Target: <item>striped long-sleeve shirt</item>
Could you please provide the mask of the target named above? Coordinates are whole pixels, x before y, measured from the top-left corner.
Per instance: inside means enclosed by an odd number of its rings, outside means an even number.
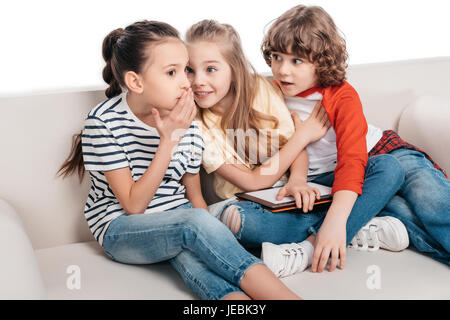
[[[98,242],[102,244],[104,235],[111,221],[125,212],[114,195],[105,177],[103,172],[128,167],[135,182],[144,174],[156,153],[160,140],[159,134],[156,129],[147,125],[136,117],[130,109],[126,101],[126,92],[115,97],[102,102],[90,111],[85,121],[85,125],[82,135],[82,148],[85,167],[90,176],[91,186],[84,212],[91,231]],[[185,196],[185,187],[179,182],[185,173],[197,174],[200,168],[204,146],[200,131],[194,120],[181,139],[173,155],[162,182],[144,213],[151,213],[169,210],[188,202]]]

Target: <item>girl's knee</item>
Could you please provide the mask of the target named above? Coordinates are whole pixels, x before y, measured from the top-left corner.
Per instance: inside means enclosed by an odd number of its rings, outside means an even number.
[[[224,211],[222,213],[220,217],[220,221],[226,225],[231,231],[233,234],[237,234],[240,229],[241,225],[241,218],[239,210],[239,207],[234,205],[229,205],[231,206],[226,207]]]
[[[187,225],[191,225],[196,226],[203,225],[211,223],[212,220],[215,220],[215,218],[211,216],[207,210],[200,208],[194,208],[187,211],[189,212],[184,213],[185,220],[185,224]]]
[[[203,234],[208,237],[211,236],[216,236],[222,233],[227,230],[221,222],[216,218],[210,214],[207,210],[198,208],[191,211],[187,213],[185,220],[185,229],[196,234]]]

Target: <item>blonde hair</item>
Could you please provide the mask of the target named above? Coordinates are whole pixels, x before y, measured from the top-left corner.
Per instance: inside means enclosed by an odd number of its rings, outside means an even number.
[[[266,63],[271,67],[271,53],[275,51],[283,53],[290,53],[306,60],[315,66],[319,84],[321,87],[325,87],[342,84],[346,77],[347,62],[348,56],[345,39],[340,34],[331,16],[323,9],[317,6],[310,6],[298,5],[285,12],[271,25],[262,43],[261,48]]]
[[[240,37],[234,28],[228,24],[222,24],[214,20],[202,20],[189,28],[186,34],[186,43],[192,43],[199,41],[207,41],[216,43],[220,46],[222,55],[231,68],[232,78],[230,90],[234,98],[232,104],[227,113],[222,116],[221,123],[221,128],[224,132],[228,129],[242,129],[246,131],[250,129],[256,129],[260,134],[264,131],[262,127],[262,121],[269,121],[273,123],[271,130],[278,128],[279,120],[274,116],[265,114],[254,109],[253,104],[256,95],[259,89],[259,85],[260,81],[267,81],[264,77],[257,75],[253,67],[246,58],[242,48]],[[279,136],[279,148],[286,143],[286,139],[282,136]],[[249,146],[246,141],[245,150],[245,158],[248,163]],[[200,108],[199,113],[202,121],[206,126],[203,110]],[[261,164],[258,158],[257,164]],[[272,141],[269,137],[267,141]],[[235,150],[240,149],[235,146]],[[271,148],[266,149],[270,152]]]

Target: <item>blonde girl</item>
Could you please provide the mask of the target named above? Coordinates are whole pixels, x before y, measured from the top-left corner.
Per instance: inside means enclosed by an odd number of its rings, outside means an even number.
[[[257,74],[244,56],[238,33],[229,25],[219,23],[213,20],[204,20],[194,25],[187,31],[186,38],[190,58],[188,72],[203,129],[202,133],[206,146],[203,158],[203,165],[207,173],[215,172],[215,181],[214,188],[217,195],[224,199],[233,197],[235,193],[244,190],[255,190],[270,187],[280,179],[297,156],[304,157],[307,153],[302,151],[307,144],[321,137],[328,125],[325,114],[318,103],[314,115],[303,123],[295,114],[293,120],[285,105],[280,91],[265,78]]]

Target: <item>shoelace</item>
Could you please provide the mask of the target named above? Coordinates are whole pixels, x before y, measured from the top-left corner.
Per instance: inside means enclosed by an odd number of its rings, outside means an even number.
[[[367,227],[363,227],[355,236],[352,240],[350,244],[350,248],[356,248],[362,251],[377,251],[380,245],[378,236],[377,231],[378,231],[378,227],[374,225],[370,225]]]
[[[291,275],[297,273],[303,266],[304,253],[301,247],[291,247],[289,248],[285,248],[282,253],[284,257],[284,265],[282,269],[280,271],[278,275],[282,277]]]

